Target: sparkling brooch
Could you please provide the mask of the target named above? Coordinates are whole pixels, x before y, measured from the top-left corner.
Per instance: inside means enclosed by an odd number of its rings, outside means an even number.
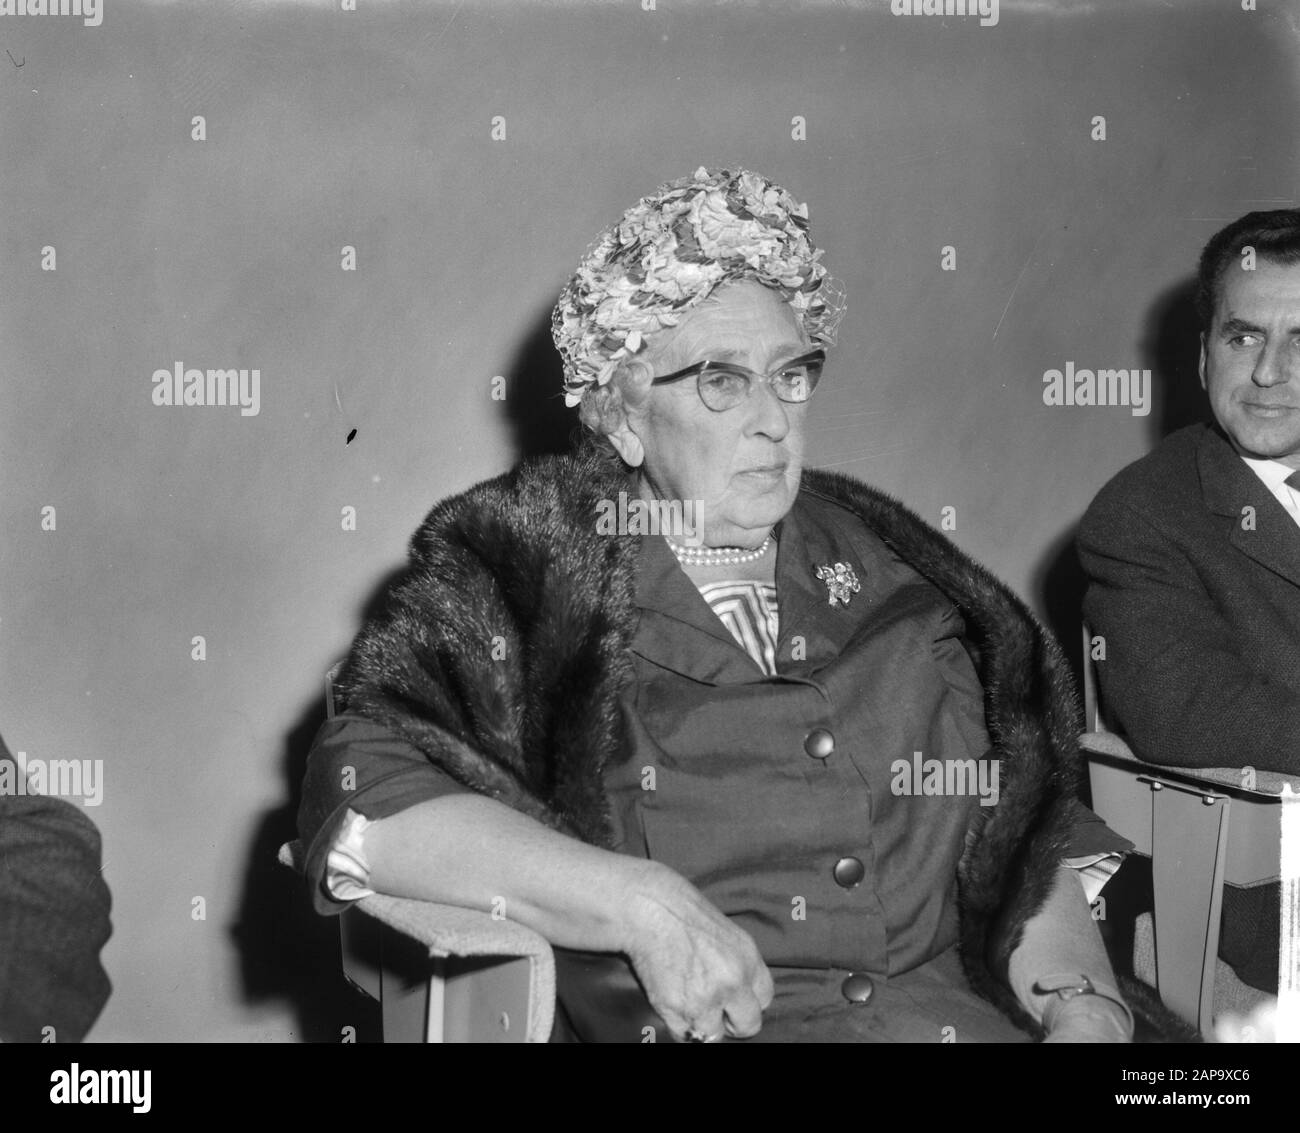
[[[829,595],[829,605],[833,607],[842,604],[847,606],[852,594],[860,592],[861,587],[858,579],[850,564],[839,562],[831,566],[823,565],[816,568],[816,576],[827,584]]]

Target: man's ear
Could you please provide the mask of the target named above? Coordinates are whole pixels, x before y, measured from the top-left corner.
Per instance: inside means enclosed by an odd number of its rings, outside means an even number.
[[[1208,391],[1206,375],[1207,356],[1206,347],[1206,335],[1203,330],[1200,335],[1200,352],[1198,366],[1198,371],[1202,388]]]

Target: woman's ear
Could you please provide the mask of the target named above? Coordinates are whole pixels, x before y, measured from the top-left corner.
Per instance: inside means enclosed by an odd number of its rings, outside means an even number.
[[[641,466],[645,459],[644,445],[631,424],[632,418],[643,405],[649,393],[649,384],[654,370],[641,358],[626,360],[615,380],[618,390],[618,410],[619,424],[605,434],[626,465],[635,468]]]
[[[639,467],[644,461],[645,457],[644,447],[640,439],[630,427],[625,413],[620,425],[614,430],[606,434],[607,438],[622,459],[624,463],[633,468]]]

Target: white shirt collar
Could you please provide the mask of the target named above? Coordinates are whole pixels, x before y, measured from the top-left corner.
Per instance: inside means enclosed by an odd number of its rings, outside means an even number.
[[[1284,487],[1286,479],[1298,471],[1279,461],[1268,459],[1255,459],[1242,456],[1243,460],[1270,489],[1276,493],[1278,489]]]

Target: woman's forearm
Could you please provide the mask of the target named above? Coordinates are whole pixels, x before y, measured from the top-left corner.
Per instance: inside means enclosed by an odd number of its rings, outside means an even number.
[[[654,863],[594,847],[557,832],[499,802],[479,795],[456,794],[429,800],[373,823],[365,833],[365,851],[370,867],[371,888],[383,893],[480,909],[531,927],[557,946],[595,951],[627,951],[635,903],[654,882]]]
[[[679,1040],[692,1030],[714,1038],[726,1033],[745,1038],[757,1032],[774,992],[772,979],[752,938],[728,919],[682,876],[665,865],[593,847],[554,831],[500,803],[481,796],[460,794],[426,801],[371,825],[364,834],[372,888],[379,892],[483,909],[530,927],[559,947],[626,954],[651,1004]]]
[[[1023,1007],[1040,1023],[1049,1005],[1061,1006],[1059,997],[1053,992],[1045,993],[1033,990],[1040,980],[1062,975],[1086,976],[1093,982],[1114,988],[1116,982],[1103,942],[1075,871],[1063,866],[1058,869],[1051,893],[1040,911],[1025,924],[1020,944],[1009,958],[1010,986]],[[1115,1032],[1115,1039],[1123,1041],[1130,1024],[1125,1009],[1103,996],[1077,996],[1056,1013],[1058,1018],[1070,1016]]]

